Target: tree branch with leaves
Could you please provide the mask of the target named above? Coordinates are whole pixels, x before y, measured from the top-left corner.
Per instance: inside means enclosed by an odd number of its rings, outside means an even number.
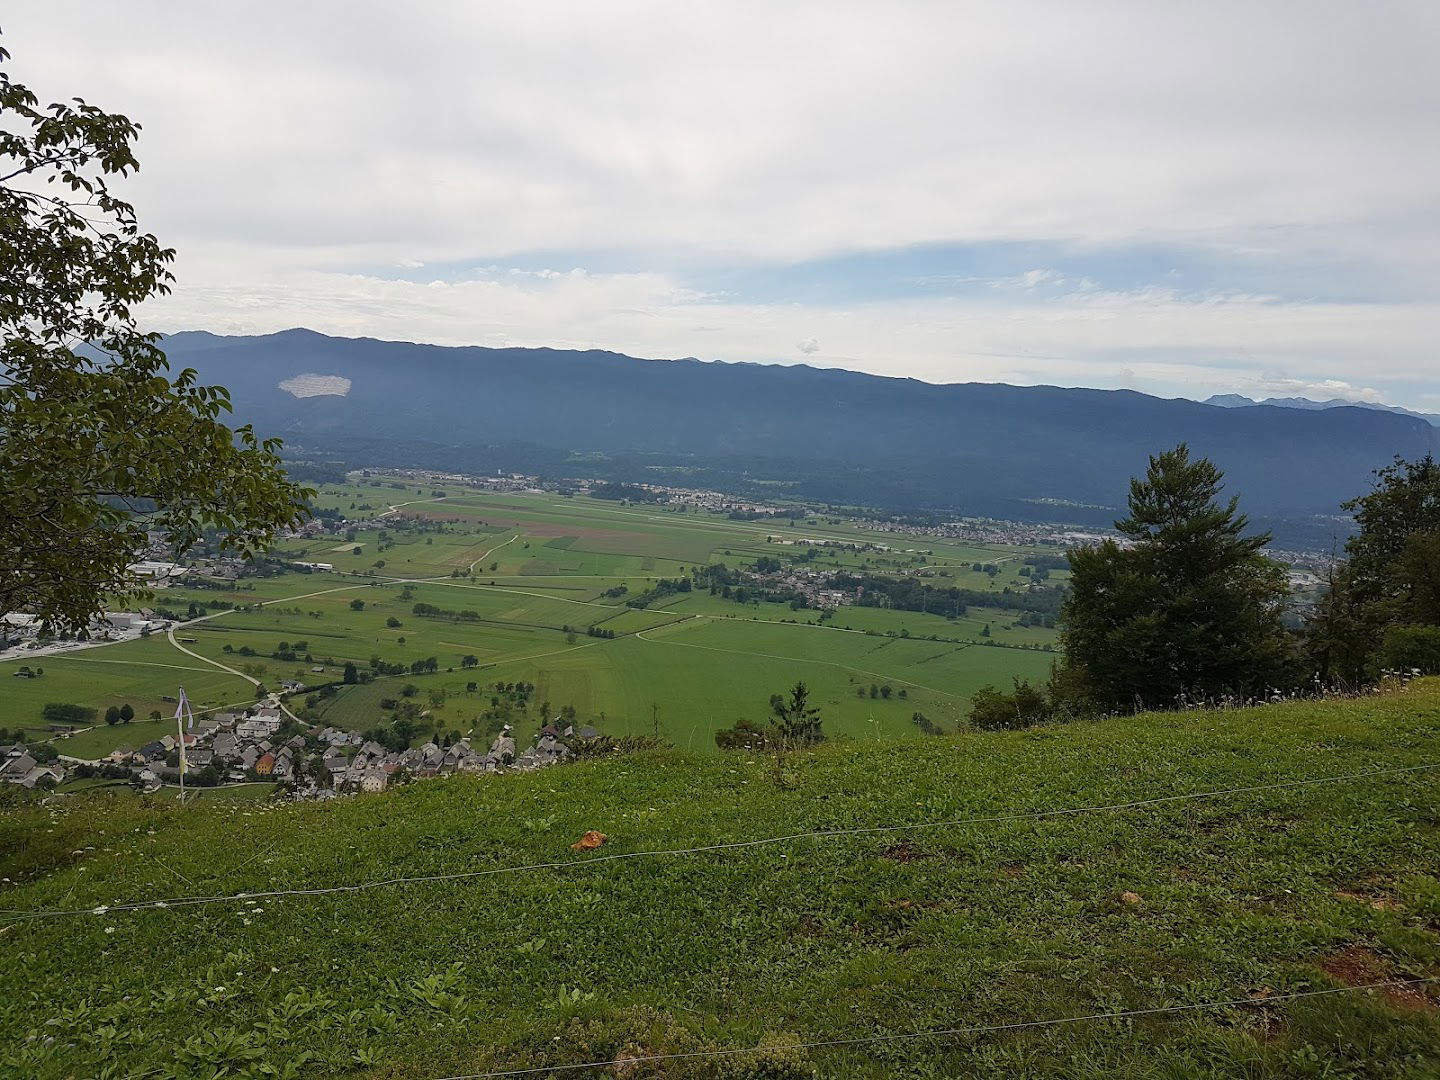
[[[0,614],[30,611],[52,630],[78,630],[103,608],[141,593],[127,568],[145,552],[151,530],[163,533],[177,558],[212,531],[223,547],[245,557],[267,547],[280,529],[303,522],[312,492],[286,478],[277,440],[259,438],[248,425],[232,428],[224,422],[232,407],[224,388],[199,385],[193,369],[172,374],[158,334],[141,332],[134,312],[141,302],[170,292],[174,252],[140,229],[134,208],[109,186],[140,168],[133,151],[140,125],[80,100],[46,105],[0,67]],[[0,47],[0,66],[10,55]]]

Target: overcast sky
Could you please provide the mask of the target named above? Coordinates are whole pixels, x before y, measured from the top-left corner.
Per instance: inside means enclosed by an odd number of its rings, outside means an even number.
[[[154,329],[260,333],[299,325],[336,334],[459,344],[601,347],[638,355],[838,366],[940,382],[979,380],[1134,388],[1171,397],[1227,392],[1361,398],[1440,410],[1440,2],[1413,2],[1073,3],[612,2],[386,3],[249,0],[244,4],[10,0],[1,21],[12,75],[48,100],[78,95],[142,122],[141,175],[126,187],[147,227],[179,251],[175,295],[145,310]]]

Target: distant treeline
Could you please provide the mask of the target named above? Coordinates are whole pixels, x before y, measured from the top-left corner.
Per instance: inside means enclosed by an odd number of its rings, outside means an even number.
[[[726,515],[729,519],[746,521],[769,520],[785,520],[793,522],[806,519],[809,515],[809,511],[803,507],[793,507],[768,511],[737,509],[732,510]]]
[[[657,503],[666,501],[667,495],[634,484],[614,482],[597,485],[590,490],[591,497],[606,500]]]
[[[961,616],[970,606],[1053,615],[1058,612],[1064,597],[1064,590],[1055,588],[1039,588],[1016,592],[1009,590],[990,592],[956,587],[936,588],[916,578],[892,578],[866,574],[841,572],[832,577],[831,587],[856,594],[855,604],[864,607],[884,607],[935,614]]]

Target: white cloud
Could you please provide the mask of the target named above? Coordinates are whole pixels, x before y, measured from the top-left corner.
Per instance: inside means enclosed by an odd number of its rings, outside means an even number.
[[[704,353],[769,360],[776,342],[826,341],[827,353],[871,370],[942,380],[984,378],[1224,391],[1277,369],[1306,384],[1430,378],[1440,329],[1440,154],[1439,24],[1425,4],[1374,7],[1327,0],[1304,7],[1231,2],[991,5],[742,0],[700,7],[649,0],[496,4],[412,3],[398,20],[393,5],[337,0],[233,6],[21,0],[6,7],[7,68],[47,99],[79,94],[143,121],[142,173],[129,187],[146,227],[180,250],[178,291],[149,314],[158,326],[257,330],[289,326],[456,343],[585,344],[660,356]],[[1277,300],[1261,288],[1195,294],[1156,265],[1151,282],[1095,283],[1037,267],[984,299],[764,304],[696,291],[688,269],[786,263],[834,254],[1014,240],[1089,250],[1161,245],[1263,264],[1269,259],[1342,268],[1317,300]],[[1344,303],[1346,278],[1403,287],[1408,303]],[[652,273],[586,273],[584,252],[619,252]],[[454,277],[453,266],[548,264],[556,269]],[[394,267],[426,270],[429,286],[383,279]]]
[[[817,353],[820,347],[817,339],[813,337],[809,337],[798,343],[797,347],[800,352],[808,356]]]
[[[167,234],[192,241],[223,234],[432,262],[537,249],[647,247],[783,258],[924,242],[1026,237],[1106,242],[1144,235],[1263,249],[1294,241],[1275,229],[1332,230],[1334,242],[1369,248],[1378,237],[1351,232],[1364,223],[1403,233],[1420,217],[1433,229],[1437,152],[1426,134],[1436,115],[1435,26],[1420,6],[1376,13],[1339,2],[1309,6],[1304,20],[1286,8],[1248,5],[970,5],[740,2],[707,8],[651,3],[477,5],[414,3],[400,22],[388,4],[341,2],[191,8],[182,15],[162,0],[101,7],[75,0],[21,0],[4,27],[18,73],[52,96],[82,92],[145,121],[143,194]]]
[[[1260,378],[1254,384],[1257,392],[1265,396],[1286,397],[1302,397],[1320,401],[1339,399],[1357,402],[1387,404],[1386,394],[1374,387],[1357,386],[1341,379],[1328,379],[1317,381],[1283,378]]]

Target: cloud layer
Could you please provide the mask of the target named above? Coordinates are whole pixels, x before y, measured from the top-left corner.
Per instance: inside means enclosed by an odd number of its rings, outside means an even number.
[[[1080,383],[1191,395],[1295,386],[1425,407],[1440,328],[1440,139],[1440,9],[1427,3],[1267,5],[1080,5],[548,3],[481,5],[322,3],[231,6],[21,0],[4,24],[14,75],[48,99],[79,94],[143,121],[142,174],[130,189],[147,226],[181,251],[179,289],[147,314],[157,328],[255,332],[304,325],[325,331],[441,342],[601,347],[652,355],[837,365],[930,379]]]

